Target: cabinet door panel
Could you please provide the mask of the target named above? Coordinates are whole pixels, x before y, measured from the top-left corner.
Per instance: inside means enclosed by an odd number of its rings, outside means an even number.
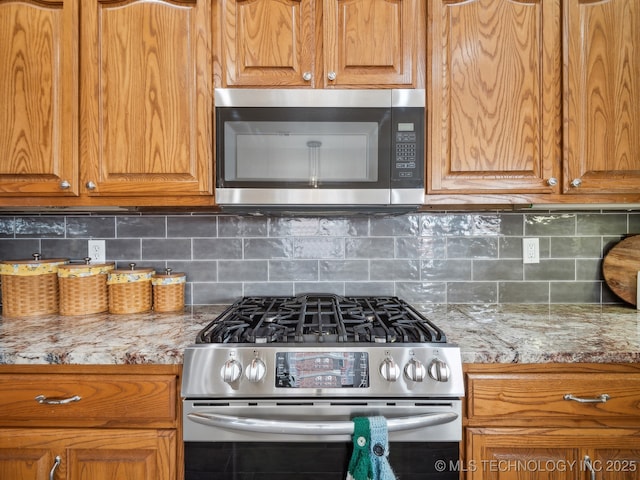
[[[0,159],[0,195],[78,195],[77,105],[78,63],[77,59],[78,37],[78,6],[76,0],[0,2]]]
[[[420,20],[417,0],[325,0],[323,25],[325,58],[325,86],[336,85],[387,86],[391,85],[406,86],[414,86],[416,63],[416,25]],[[327,77],[331,72],[335,73],[335,81]]]
[[[611,0],[598,2],[579,0],[565,1],[565,133],[565,174],[564,193],[637,193],[640,189],[640,2],[633,0]],[[572,184],[575,180],[580,182],[579,187]]]
[[[431,154],[428,163],[430,170],[429,193],[457,192],[464,193],[510,192],[552,193],[558,189],[548,183],[549,179],[558,177],[560,154],[560,8],[558,0],[482,0],[470,1],[437,0],[432,3],[432,55],[430,101]]]
[[[223,0],[221,10],[224,20],[221,24],[222,28],[222,52],[227,86],[296,86],[301,87],[314,85],[316,70],[314,65],[316,53],[315,27],[316,19],[316,0]],[[305,73],[312,76],[305,80]]]
[[[640,476],[640,447],[634,448],[632,442],[627,445],[623,444],[617,448],[597,448],[590,452],[594,468],[604,480],[637,480]]]
[[[54,464],[53,458],[49,450],[37,448],[23,448],[25,449],[12,448],[0,439],[0,479],[7,480],[40,480],[46,478]]]
[[[56,470],[56,479],[77,480],[110,480],[117,479],[154,480],[172,480],[176,478],[177,462],[176,454],[177,450],[176,435],[175,430],[109,429],[84,429],[62,428],[56,429],[24,428],[22,429],[0,429],[0,478],[10,480],[40,480],[47,478],[54,464],[55,457],[60,455],[61,461]]]
[[[83,9],[82,28],[83,39],[82,126],[83,191],[90,195],[195,195],[212,193],[212,115],[210,2],[206,0],[166,2],[149,2],[137,0],[124,3],[94,0]],[[93,182],[96,188],[87,188],[87,182]]]
[[[572,480],[589,478],[589,461],[596,472],[596,479],[614,479],[629,480],[638,478],[638,449],[634,447],[640,439],[640,432],[632,429],[524,429],[511,428],[495,429],[469,428],[467,432],[468,455],[465,467],[469,473],[469,480],[495,479],[500,480],[518,480],[535,479]]]

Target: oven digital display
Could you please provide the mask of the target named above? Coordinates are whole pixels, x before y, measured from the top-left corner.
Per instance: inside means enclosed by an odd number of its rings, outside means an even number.
[[[369,388],[369,364],[367,352],[306,352],[276,352],[276,364],[275,387],[282,388]]]

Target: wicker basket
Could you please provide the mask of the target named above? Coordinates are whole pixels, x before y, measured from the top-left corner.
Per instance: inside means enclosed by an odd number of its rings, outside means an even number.
[[[153,292],[153,308],[155,312],[174,312],[184,309],[184,296],[186,277],[184,273],[171,273],[172,269],[166,268],[164,274],[157,274],[152,278]]]
[[[85,258],[85,264],[69,264],[62,266],[58,269],[58,276],[60,300],[60,315],[85,315],[106,312],[108,308],[108,297],[107,276],[114,268],[114,263],[98,264],[90,265],[90,258]]]
[[[33,253],[34,260],[9,260],[0,262],[0,271],[2,287],[3,317],[21,317],[53,314],[57,314],[59,309],[59,300],[57,271],[60,265],[64,265],[68,259],[52,259],[42,260],[39,253]]]
[[[124,314],[141,313],[150,311],[152,306],[152,291],[151,280],[154,274],[154,270],[146,268],[136,270],[133,262],[128,270],[114,270],[108,274],[107,282],[109,291],[109,313],[116,314]]]

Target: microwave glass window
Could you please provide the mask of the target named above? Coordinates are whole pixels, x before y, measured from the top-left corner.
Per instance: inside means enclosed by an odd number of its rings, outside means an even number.
[[[250,182],[279,181],[306,182],[315,185],[325,182],[335,183],[346,182],[378,182],[378,122],[321,122],[255,121],[228,121],[224,123],[225,147],[225,180]]]

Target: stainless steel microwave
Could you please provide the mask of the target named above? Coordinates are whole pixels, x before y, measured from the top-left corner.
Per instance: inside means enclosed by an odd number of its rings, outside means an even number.
[[[219,89],[215,91],[216,139],[216,201],[220,206],[294,209],[298,207],[341,208],[359,207],[396,208],[401,207],[414,208],[424,202],[425,90],[317,90]]]

